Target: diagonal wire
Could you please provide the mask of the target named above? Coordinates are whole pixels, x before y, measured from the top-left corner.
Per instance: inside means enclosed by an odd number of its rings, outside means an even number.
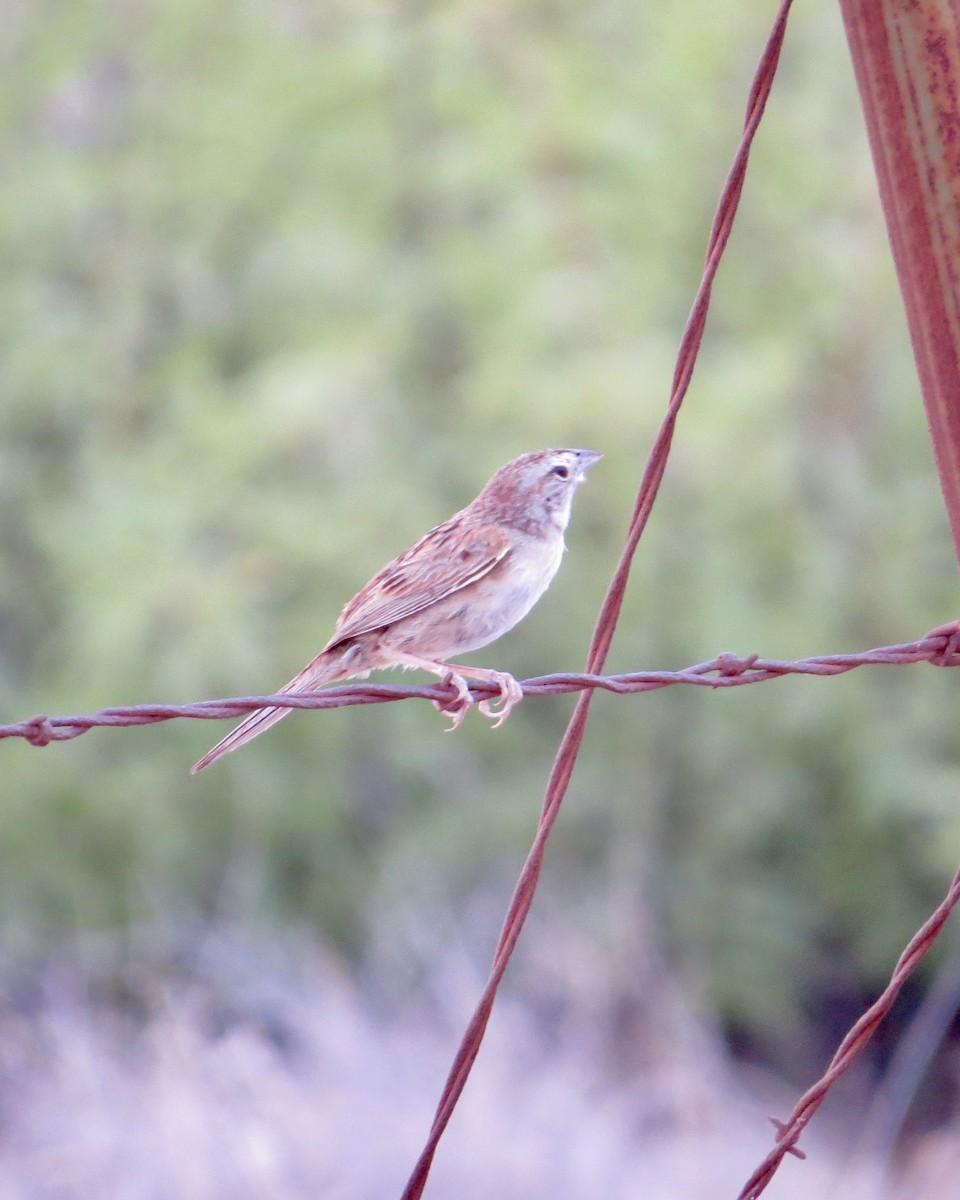
[[[704,330],[713,282],[733,224],[742,189],[750,150],[771,89],[785,33],[791,0],[781,0],[775,22],[763,51],[751,89],[741,141],[721,193],[708,244],[705,267],[679,347],[671,395],[665,415],[645,467],[621,558],[600,611],[588,657],[587,672],[600,673],[606,658],[621,609],[633,557],[651,511],[666,465],[676,421],[691,379]],[[557,752],[546,789],[537,832],[512,897],[496,949],[490,975],[458,1049],[445,1084],[426,1143],[403,1192],[403,1200],[419,1200],[428,1177],[435,1151],[466,1083],[479,1049],[499,985],[530,909],[542,865],[546,844],[571,778],[584,733],[593,691],[582,691]]]
[[[791,1153],[802,1158],[803,1154],[795,1148],[798,1139],[833,1085],[860,1054],[890,1010],[904,983],[933,944],[960,897],[960,872],[958,870],[940,904],[914,936],[902,953],[883,993],[861,1016],[844,1037],[823,1076],[803,1094],[786,1122],[774,1121],[777,1131],[776,1144],[757,1168],[740,1193],[737,1200],[755,1200],[764,1191],[786,1154]]]

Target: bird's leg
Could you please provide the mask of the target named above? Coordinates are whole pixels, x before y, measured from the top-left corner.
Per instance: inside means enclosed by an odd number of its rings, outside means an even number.
[[[400,665],[423,669],[439,676],[445,684],[450,684],[456,688],[457,696],[453,701],[445,703],[434,702],[435,708],[451,716],[453,722],[449,731],[457,729],[461,724],[473,702],[465,677],[496,685],[500,696],[482,701],[478,706],[481,713],[494,720],[494,729],[504,723],[512,709],[523,697],[522,689],[511,674],[482,668],[444,663],[410,654],[391,651],[391,657]],[[499,709],[494,709],[493,704],[499,700],[501,704]]]
[[[391,650],[390,654],[392,659],[397,665],[422,669],[440,677],[442,683],[452,685],[458,693],[454,699],[445,702],[433,701],[434,707],[452,718],[450,731],[458,729],[473,703],[469,688],[463,676],[467,671],[447,664],[408,653]]]
[[[454,669],[469,677],[493,684],[499,688],[499,696],[481,701],[478,706],[479,711],[485,716],[494,720],[492,728],[497,728],[505,722],[513,708],[523,697],[523,690],[512,674],[493,670],[458,666]],[[499,701],[500,707],[494,709],[494,704]]]

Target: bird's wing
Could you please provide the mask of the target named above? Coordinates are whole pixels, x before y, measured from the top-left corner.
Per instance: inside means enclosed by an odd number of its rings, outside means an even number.
[[[343,641],[383,627],[426,609],[488,574],[510,552],[511,544],[501,528],[493,524],[466,529],[457,517],[431,530],[416,544],[381,570],[345,607],[338,621],[336,630],[328,645],[328,649]]]

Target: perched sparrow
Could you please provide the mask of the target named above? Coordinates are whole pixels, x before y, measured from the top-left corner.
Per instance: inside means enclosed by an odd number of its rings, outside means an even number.
[[[479,703],[480,712],[502,724],[523,693],[511,674],[447,663],[448,657],[485,646],[519,623],[546,590],[560,564],[574,494],[586,471],[602,456],[588,450],[560,449],[531,452],[516,458],[497,471],[472,503],[433,530],[384,568],[343,608],[333,636],[318,656],[280,690],[283,694],[313,691],[326,684],[368,675],[371,670],[396,666],[425,669],[452,683],[459,694],[452,705],[436,706],[451,714],[456,729],[473,703],[464,676],[498,686],[500,709],[490,699]],[[291,711],[280,706],[254,711],[193,766],[194,773],[261,733]]]

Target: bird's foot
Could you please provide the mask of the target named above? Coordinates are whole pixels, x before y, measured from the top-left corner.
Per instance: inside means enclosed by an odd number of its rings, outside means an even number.
[[[456,694],[451,700],[431,702],[437,710],[451,718],[452,724],[448,727],[447,732],[451,732],[458,729],[474,702],[465,678],[451,670],[441,677],[441,685],[455,689]]]
[[[498,728],[506,721],[510,713],[523,697],[522,687],[510,673],[491,672],[489,678],[490,682],[497,685],[499,689],[499,696],[490,698],[479,703],[478,708],[483,715],[494,720],[492,728]],[[499,708],[493,707],[498,703]]]

